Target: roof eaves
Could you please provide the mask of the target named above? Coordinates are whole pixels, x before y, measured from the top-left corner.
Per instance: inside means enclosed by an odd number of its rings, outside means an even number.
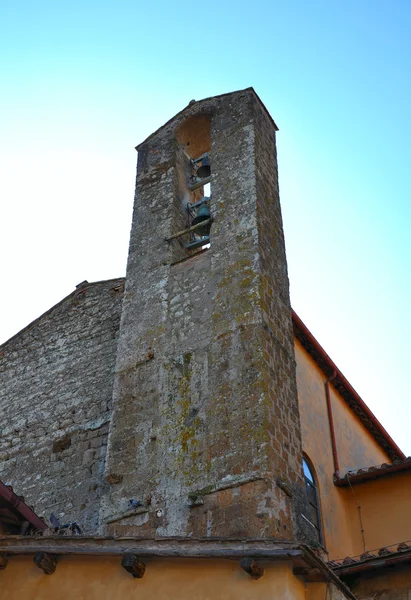
[[[36,529],[42,531],[46,529],[47,527],[46,523],[39,517],[35,514],[34,510],[25,503],[23,498],[16,495],[14,492],[12,487],[6,485],[0,480],[0,497],[10,504],[21,517],[22,521],[27,521]]]
[[[328,565],[339,577],[343,577],[386,567],[391,567],[397,564],[405,563],[411,561],[411,546],[405,542],[398,544],[395,549],[390,550],[394,547],[383,547],[377,550],[369,551],[357,557],[347,557],[341,560],[334,560],[329,562]]]
[[[346,487],[357,483],[361,483],[365,481],[393,475],[399,472],[407,471],[411,470],[411,457],[408,457],[404,460],[395,460],[392,464],[386,463],[376,466],[371,466],[367,468],[364,468],[353,471],[349,471],[342,477],[334,479],[334,483],[339,487]]]
[[[29,554],[43,551],[59,555],[71,554],[69,555],[118,556],[131,551],[140,557],[194,559],[240,559],[252,556],[255,560],[262,559],[268,561],[290,561],[293,566],[293,572],[310,581],[311,573],[317,575],[321,578],[312,581],[330,581],[335,585],[351,600],[356,600],[355,596],[327,563],[322,560],[312,549],[305,545],[281,540],[206,538],[185,538],[181,537],[157,538],[106,537],[102,536],[87,537],[83,536],[52,536],[42,537],[0,536],[0,552],[9,555]]]

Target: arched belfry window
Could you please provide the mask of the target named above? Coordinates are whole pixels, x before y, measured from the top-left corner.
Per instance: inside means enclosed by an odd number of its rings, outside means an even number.
[[[182,229],[183,233],[179,236],[183,241],[183,246],[186,251],[203,250],[210,246],[210,233],[213,217],[211,213],[211,189],[212,171],[210,126],[211,128],[211,114],[197,114],[188,118],[180,124],[175,133],[178,147],[176,154],[177,193],[175,197],[177,212],[174,225],[175,229]]]
[[[307,459],[303,456],[303,468],[307,498],[308,515],[305,515],[307,519],[312,526],[313,538],[314,536],[321,545],[323,543],[321,527],[321,522],[318,490],[313,470]]]

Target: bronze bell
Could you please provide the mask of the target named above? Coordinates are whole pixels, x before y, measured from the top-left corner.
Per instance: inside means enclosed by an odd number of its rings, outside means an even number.
[[[196,225],[204,221],[209,220],[211,216],[209,206],[205,203],[198,208],[197,213],[192,222],[192,226]],[[211,221],[205,225],[196,229],[195,233],[203,237],[205,236],[209,236],[210,231],[211,227]]]
[[[211,174],[211,169],[208,154],[205,154],[202,160],[202,162],[201,166],[197,169],[196,173],[197,177],[202,178],[206,178],[210,176]]]

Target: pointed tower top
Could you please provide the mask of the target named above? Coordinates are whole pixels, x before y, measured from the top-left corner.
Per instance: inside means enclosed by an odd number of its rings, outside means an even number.
[[[259,102],[276,129],[279,130],[277,126],[263,102],[255,91],[253,87],[249,87],[241,90],[209,97],[198,101],[192,99],[188,105],[155,131],[138,145],[136,147],[137,151],[151,139],[164,129],[170,127],[178,125],[182,119],[198,112],[209,111],[211,112],[215,107],[216,102],[229,97],[233,97],[240,94],[251,93]]]

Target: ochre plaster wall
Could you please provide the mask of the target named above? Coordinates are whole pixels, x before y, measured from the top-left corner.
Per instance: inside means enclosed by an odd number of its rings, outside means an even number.
[[[240,568],[238,561],[222,560],[187,560],[147,561],[147,569],[143,579],[135,579],[120,566],[121,557],[112,558],[77,556],[61,556],[54,575],[45,575],[33,562],[32,557],[17,556],[11,558],[6,569],[0,573],[0,600],[135,600],[240,600],[275,600],[305,600],[306,586],[300,579],[293,575],[291,566],[286,563],[265,565],[265,575],[258,580],[254,580]],[[323,584],[323,593],[325,597],[325,584]]]
[[[314,465],[319,489],[321,510],[323,525],[324,542],[331,559],[344,557],[354,554],[350,527],[351,517],[347,504],[351,493],[349,489],[336,488],[333,482],[334,469],[329,425],[324,384],[326,377],[296,340],[295,349],[297,368],[297,383],[301,424],[303,450]],[[345,474],[346,470],[379,464],[389,459],[331,385],[330,389],[339,461],[341,474]]]
[[[330,388],[330,393],[335,430],[340,471],[341,477],[348,471],[381,464],[385,462],[391,462],[387,454],[370,434],[334,388],[331,383]]]
[[[318,582],[316,583],[311,583],[307,585],[306,596],[306,600],[346,600],[346,595],[342,591],[333,584],[329,583]]]
[[[352,518],[350,522],[351,535],[353,542],[353,554],[357,555],[363,553],[364,549],[358,515],[358,504],[361,508],[361,515],[364,531],[366,549],[371,550],[411,540],[411,523],[409,517],[411,506],[411,472],[404,472],[354,485],[348,496],[348,508]]]

